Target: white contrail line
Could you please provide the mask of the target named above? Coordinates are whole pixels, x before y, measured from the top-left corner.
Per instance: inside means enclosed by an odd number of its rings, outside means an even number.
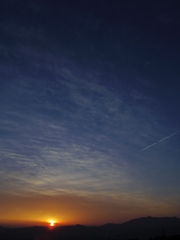
[[[175,135],[180,132],[180,130],[177,131],[173,133],[168,136],[167,136],[152,144],[140,150],[140,152],[141,152],[159,143],[160,142],[161,142]]]

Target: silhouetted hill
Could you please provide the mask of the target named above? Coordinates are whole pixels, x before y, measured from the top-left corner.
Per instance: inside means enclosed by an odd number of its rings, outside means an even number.
[[[160,218],[150,217],[143,217],[145,218],[134,219],[129,221],[122,224],[113,224],[109,223],[102,226],[91,226],[91,227],[79,225],[69,226],[56,227],[51,230],[45,227],[40,227],[18,228],[8,228],[0,227],[0,239],[3,240],[65,240],[99,240],[110,240],[115,239],[120,240],[133,239],[137,238],[142,239],[151,239],[157,236],[161,239],[165,236],[177,235],[180,235],[180,219],[175,217]],[[176,239],[180,239],[177,236]]]
[[[155,236],[164,234],[169,235],[180,234],[180,219],[175,217],[167,217],[163,218],[151,217],[144,217],[142,218],[134,219],[119,225],[117,224],[110,224],[102,226],[105,229],[103,230],[107,229],[112,232],[111,233],[111,238],[122,239],[135,238],[139,238],[148,239]]]
[[[138,237],[143,237],[147,236],[152,237],[159,235],[167,235],[180,234],[180,219],[173,217],[158,218],[152,217],[143,217],[145,218],[134,219],[123,224],[122,223],[122,227],[125,229],[128,229],[132,233],[138,235]]]

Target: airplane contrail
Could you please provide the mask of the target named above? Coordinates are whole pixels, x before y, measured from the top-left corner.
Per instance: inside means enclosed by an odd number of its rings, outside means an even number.
[[[140,152],[141,152],[159,143],[175,135],[180,132],[180,130],[177,131],[173,133],[168,136],[167,136],[152,144],[140,150]]]

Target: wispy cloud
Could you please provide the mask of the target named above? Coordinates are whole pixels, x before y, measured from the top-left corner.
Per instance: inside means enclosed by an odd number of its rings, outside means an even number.
[[[141,148],[147,138],[152,139],[160,136],[162,128],[158,123],[158,119],[152,113],[149,108],[149,99],[139,91],[130,89],[126,94],[120,89],[113,91],[107,87],[99,73],[90,70],[86,71],[80,66],[69,61],[64,61],[60,58],[47,52],[45,53],[24,47],[19,47],[20,56],[27,55],[33,64],[32,69],[37,70],[36,75],[31,75],[27,72],[22,72],[20,77],[5,84],[3,101],[1,112],[0,126],[1,130],[1,171],[0,175],[2,180],[1,191],[8,193],[12,192],[27,195],[31,192],[44,194],[55,195],[60,192],[93,193],[99,192],[109,194],[135,192],[143,193],[149,190],[153,193],[154,189],[149,187],[145,172],[149,168],[153,172],[153,166],[147,165],[147,161],[137,154],[137,149]],[[143,159],[143,164],[138,163]]]

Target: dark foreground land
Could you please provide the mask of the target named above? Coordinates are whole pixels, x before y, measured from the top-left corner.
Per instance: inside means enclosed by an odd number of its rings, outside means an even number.
[[[116,240],[139,239],[149,239],[160,240],[164,239],[169,240],[180,240],[180,219],[175,217],[171,218],[162,218],[146,217],[132,220],[122,224],[108,224],[101,226],[93,227],[89,227],[80,225],[59,227],[54,227],[53,229],[49,229],[46,227],[39,227],[17,228],[8,228],[0,227],[0,240]]]

